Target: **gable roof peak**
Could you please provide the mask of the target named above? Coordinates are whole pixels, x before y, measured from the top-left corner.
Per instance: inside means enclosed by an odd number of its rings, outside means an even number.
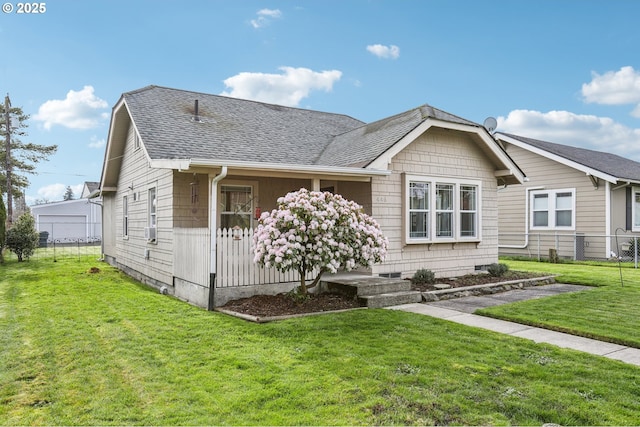
[[[496,132],[495,137],[518,145],[523,144],[529,147],[529,151],[537,150],[541,153],[546,153],[546,157],[552,158],[558,161],[558,159],[565,159],[569,165],[580,165],[586,168],[592,172],[597,171],[615,178],[610,181],[614,183],[619,181],[640,182],[640,163],[620,156],[615,154],[584,148],[545,141],[503,132]]]

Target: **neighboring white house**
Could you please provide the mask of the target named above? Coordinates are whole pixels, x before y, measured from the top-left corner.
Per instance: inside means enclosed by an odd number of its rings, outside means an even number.
[[[102,225],[101,202],[100,198],[88,199],[92,192],[98,187],[98,183],[92,182],[85,182],[81,198],[79,199],[42,204],[31,207],[31,212],[35,219],[37,230],[42,233],[47,231],[47,241],[64,243],[71,242],[93,242],[102,240]]]

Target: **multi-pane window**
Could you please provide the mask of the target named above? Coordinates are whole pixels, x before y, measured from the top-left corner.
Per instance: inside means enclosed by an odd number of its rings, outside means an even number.
[[[221,223],[221,228],[225,228],[229,229],[237,226],[243,229],[250,228],[252,224],[251,219],[252,219],[253,205],[252,186],[236,185],[221,185],[220,202],[222,206],[222,210],[220,215]]]
[[[127,196],[123,196],[123,237],[128,237],[129,222],[128,213],[128,198]]]
[[[538,228],[557,229],[573,229],[575,218],[575,190],[571,189],[563,189],[561,190],[548,190],[532,191],[530,200],[531,208],[531,226],[533,229]]]
[[[460,185],[460,233],[461,237],[476,237],[477,221],[478,214],[477,209],[477,187],[470,185]]]
[[[548,194],[535,194],[533,197],[533,203],[532,207],[533,213],[533,227],[547,227],[549,224],[549,198]]]
[[[450,184],[436,184],[436,237],[453,237],[454,217],[454,185]]]
[[[157,206],[156,187],[150,188],[148,193],[149,197],[149,202],[148,213],[149,211],[148,226],[151,228],[155,228],[157,224]]]
[[[406,243],[413,243],[447,241],[466,241],[479,239],[479,201],[480,183],[452,180],[442,181],[438,178],[429,178],[417,176],[405,176],[407,192],[405,201],[406,211]]]
[[[429,238],[429,184],[425,182],[409,182],[409,234],[411,238]]]

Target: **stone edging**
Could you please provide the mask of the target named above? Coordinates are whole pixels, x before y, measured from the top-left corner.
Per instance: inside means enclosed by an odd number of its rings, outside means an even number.
[[[547,285],[555,283],[555,275],[550,276],[546,276],[529,279],[519,279],[508,281],[454,288],[439,290],[422,292],[423,300],[428,302],[455,298],[471,296],[486,295],[517,289],[522,289],[529,287]]]
[[[250,315],[221,308],[215,308],[215,311],[255,323],[266,323],[274,321],[284,320],[294,318],[312,316],[314,315],[331,314],[339,313],[356,310],[365,309],[368,307],[356,307],[354,308],[316,312],[277,316],[265,316],[263,317]]]

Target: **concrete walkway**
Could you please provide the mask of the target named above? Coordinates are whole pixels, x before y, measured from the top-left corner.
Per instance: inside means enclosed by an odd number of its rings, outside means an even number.
[[[633,348],[549,330],[472,314],[476,309],[517,301],[553,295],[566,292],[573,292],[589,288],[572,285],[555,284],[515,290],[487,296],[473,296],[426,303],[405,304],[386,308],[431,316],[469,326],[481,328],[513,336],[532,340],[539,343],[548,343],[559,347],[572,349],[617,360],[634,365],[640,366],[640,349]]]

